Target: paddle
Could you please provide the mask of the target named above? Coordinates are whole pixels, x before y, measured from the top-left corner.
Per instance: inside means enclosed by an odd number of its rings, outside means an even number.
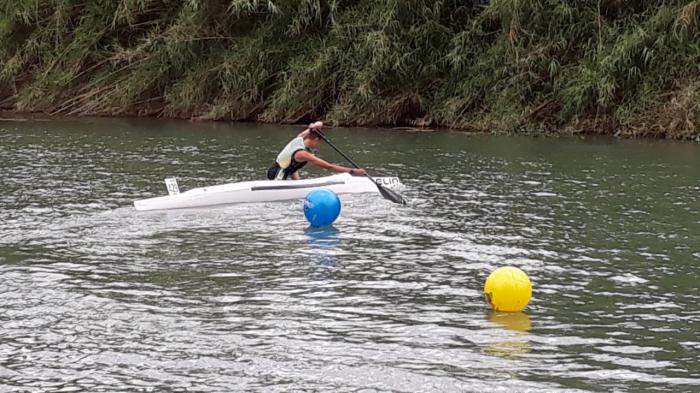
[[[375,181],[369,174],[365,173],[365,176],[371,180],[377,187],[381,195],[386,199],[399,204],[406,204],[406,202],[401,195],[390,189],[386,188],[380,184]],[[315,132],[327,143],[337,152],[342,156],[356,168],[360,168],[361,167],[357,164],[334,145],[318,128],[317,128],[312,130]]]

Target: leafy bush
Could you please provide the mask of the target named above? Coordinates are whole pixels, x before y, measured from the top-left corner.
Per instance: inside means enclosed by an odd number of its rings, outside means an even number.
[[[347,125],[387,125],[444,126],[495,132],[517,132],[539,130],[609,131],[625,135],[652,135],[673,138],[697,138],[700,133],[698,118],[698,87],[700,83],[700,0],[653,2],[649,1],[477,0],[126,0],[122,1],[46,0],[0,0],[0,105],[18,110],[73,115],[138,115],[279,122],[302,122],[320,118]]]

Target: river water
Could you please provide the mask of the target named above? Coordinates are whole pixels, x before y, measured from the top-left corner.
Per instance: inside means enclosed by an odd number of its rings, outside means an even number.
[[[340,148],[375,175],[401,176],[408,206],[395,205],[375,195],[342,196],[343,211],[332,228],[308,229],[301,201],[157,212],[136,212],[132,200],[167,194],[161,179],[177,175],[181,189],[261,178],[278,150],[300,130],[296,127],[117,119],[82,119],[0,123],[0,324],[0,392],[142,392],[327,391],[331,392],[700,391],[700,148],[698,144],[573,138],[547,139],[361,129],[331,129],[327,133]],[[493,314],[482,299],[483,282],[491,271],[505,265],[518,266],[533,282],[533,299],[523,313]],[[343,160],[326,145],[318,154],[337,163]],[[311,168],[306,177],[323,174]]]

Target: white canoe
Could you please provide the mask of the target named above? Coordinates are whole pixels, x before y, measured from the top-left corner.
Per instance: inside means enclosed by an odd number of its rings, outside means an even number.
[[[140,211],[191,208],[230,204],[279,201],[305,198],[310,191],[320,188],[327,188],[339,194],[358,193],[379,193],[377,186],[367,177],[352,176],[347,173],[318,178],[301,180],[267,180],[239,182],[192,189],[184,192],[165,196],[133,201],[135,208]],[[380,177],[374,179],[383,186],[394,189],[402,186],[397,177]]]

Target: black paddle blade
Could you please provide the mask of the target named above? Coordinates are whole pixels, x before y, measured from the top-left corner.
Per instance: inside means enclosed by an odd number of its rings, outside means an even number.
[[[386,199],[398,204],[403,204],[405,206],[406,202],[401,195],[390,189],[386,188],[383,186],[379,184],[375,183],[377,185],[378,189],[383,197]]]

